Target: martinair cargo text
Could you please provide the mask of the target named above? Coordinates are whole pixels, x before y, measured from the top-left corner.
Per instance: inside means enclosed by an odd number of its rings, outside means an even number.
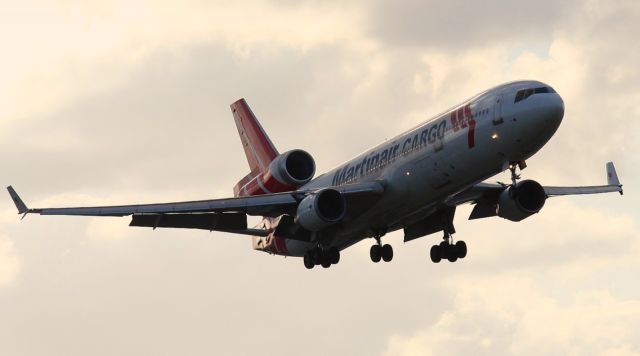
[[[549,85],[536,81],[519,81],[501,85],[483,92],[412,129],[389,140],[330,171],[315,178],[315,162],[309,153],[296,149],[280,154],[244,100],[233,103],[231,108],[251,171],[234,186],[234,198],[153,204],[66,208],[28,208],[10,185],[8,190],[20,214],[103,216],[133,216],[129,226],[198,229],[252,235],[254,249],[278,255],[303,257],[304,265],[310,269],[317,265],[327,268],[340,261],[340,251],[366,238],[374,238],[369,254],[373,262],[393,260],[393,248],[388,244],[382,244],[381,239],[386,233],[403,229],[405,242],[440,232],[444,239],[430,248],[430,259],[436,263],[444,259],[454,262],[467,256],[467,244],[461,240],[453,241],[455,206],[467,203],[475,204],[469,220],[496,216],[517,222],[539,212],[549,197],[564,195],[623,192],[612,162],[606,163],[607,185],[576,187],[543,186],[534,180],[521,180],[518,171],[526,167],[525,161],[543,147],[558,129],[564,114],[564,101]],[[483,181],[509,168],[512,182],[494,184]],[[247,226],[247,215],[263,216],[261,223],[252,229]]]

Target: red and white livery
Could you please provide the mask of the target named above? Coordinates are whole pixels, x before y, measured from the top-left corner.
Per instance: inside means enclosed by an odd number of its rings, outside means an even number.
[[[255,249],[278,255],[302,257],[307,268],[321,265],[326,268],[340,261],[340,251],[366,238],[375,238],[369,254],[373,262],[393,260],[393,248],[388,244],[382,244],[381,239],[389,231],[404,230],[404,242],[440,232],[444,239],[430,248],[430,259],[437,263],[444,259],[453,262],[467,256],[467,244],[461,240],[453,241],[455,206],[468,203],[475,204],[469,220],[496,216],[516,222],[540,212],[549,196],[623,192],[612,162],[606,163],[607,185],[572,187],[545,186],[533,180],[521,180],[518,171],[526,167],[525,161],[542,148],[555,133],[563,119],[564,105],[562,98],[549,85],[536,81],[519,81],[501,85],[483,92],[405,132],[314,178],[316,166],[311,154],[297,148],[280,154],[243,98],[230,105],[251,171],[234,186],[234,198],[153,204],[66,208],[28,208],[11,186],[7,188],[20,214],[107,216],[132,216],[130,225],[157,228],[188,228],[251,235]],[[512,182],[495,184],[482,182],[509,168]],[[247,227],[247,215],[263,216],[262,222],[254,228]]]

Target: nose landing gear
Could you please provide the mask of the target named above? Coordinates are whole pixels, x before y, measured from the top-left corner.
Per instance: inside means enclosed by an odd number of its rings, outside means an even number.
[[[527,166],[526,161],[522,160],[523,161],[511,162],[509,164],[509,169],[511,173],[511,177],[512,185],[516,187],[517,181],[521,178],[521,174],[517,174],[517,170],[519,167],[520,171],[524,170]]]

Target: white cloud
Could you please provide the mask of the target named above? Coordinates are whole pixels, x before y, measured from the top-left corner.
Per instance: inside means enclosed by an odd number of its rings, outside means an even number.
[[[350,46],[366,48],[372,46],[353,29],[357,24],[357,12],[350,5],[337,8],[310,3],[279,7],[267,1],[256,0],[244,3],[193,1],[178,7],[172,2],[142,1],[78,2],[54,3],[38,1],[22,2],[13,6],[3,6],[0,16],[0,41],[3,45],[3,54],[0,58],[0,75],[3,79],[0,89],[0,123],[7,124],[11,121],[52,112],[83,98],[107,92],[125,83],[133,71],[137,70],[156,51],[180,52],[183,47],[215,42],[223,44],[241,57],[251,56],[253,46],[260,45],[304,51],[316,46],[337,43]]]
[[[640,347],[640,341],[635,332],[640,326],[640,301],[616,298],[603,289],[576,294],[566,303],[548,294],[543,286],[521,277],[516,272],[500,276],[485,278],[460,278],[450,283],[450,290],[455,299],[453,306],[442,314],[435,324],[406,335],[397,334],[390,337],[385,355],[458,355],[462,354],[487,355],[606,355],[613,354],[636,355]]]
[[[14,245],[11,239],[7,235],[0,234],[0,286],[10,285],[15,279],[19,272],[21,267],[21,263],[19,258],[15,251]]]
[[[119,240],[131,235],[134,228],[128,226],[128,222],[129,218],[122,218],[118,217],[116,218],[92,218],[87,225],[86,232],[87,237],[97,240]]]

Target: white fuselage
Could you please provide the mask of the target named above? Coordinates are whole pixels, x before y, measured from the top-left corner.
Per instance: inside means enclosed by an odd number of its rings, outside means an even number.
[[[365,238],[381,233],[393,231],[426,217],[454,195],[507,169],[510,162],[522,161],[532,156],[551,138],[561,123],[564,112],[564,105],[560,96],[546,84],[536,81],[520,81],[502,85],[479,94],[408,131],[390,139],[332,170],[316,178],[300,189],[313,189],[372,181],[382,182],[385,188],[383,196],[365,213],[330,230],[331,238],[323,238],[324,243],[343,249]],[[301,256],[318,244],[280,238],[271,235],[266,237],[254,237],[254,246],[272,253],[294,256]],[[277,224],[278,219],[265,219],[265,224]]]

